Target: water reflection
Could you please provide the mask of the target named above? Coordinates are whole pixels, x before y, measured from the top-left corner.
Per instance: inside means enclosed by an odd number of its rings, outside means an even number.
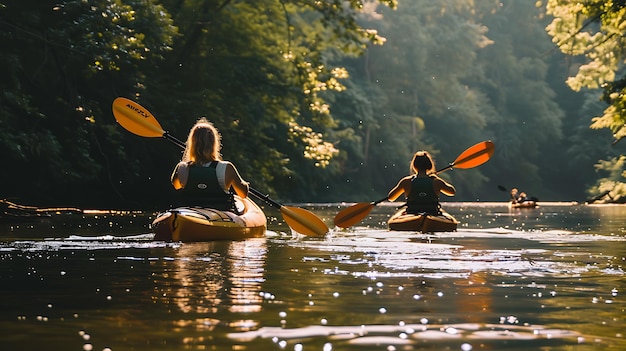
[[[455,301],[459,313],[470,323],[487,323],[491,321],[492,306],[493,302],[491,284],[488,284],[486,272],[479,271],[469,275],[467,279],[455,281],[454,284],[458,291],[458,297]]]
[[[256,326],[258,322],[244,317],[248,314],[261,311],[263,299],[261,292],[261,287],[264,280],[264,269],[267,251],[267,242],[265,237],[240,241],[203,243],[192,243],[181,245],[176,251],[176,256],[154,264],[165,264],[162,276],[156,279],[156,300],[162,300],[168,304],[174,304],[182,313],[191,315],[191,322],[186,318],[176,323],[180,326],[185,326],[191,323],[206,329],[210,329],[223,322],[236,329],[245,330]],[[240,319],[226,321],[224,316],[240,316]]]
[[[66,225],[46,223],[14,226],[0,237],[0,293],[3,303],[0,309],[1,350],[80,350],[89,344],[95,350],[292,350],[378,351],[385,350],[472,350],[625,350],[624,306],[626,241],[626,207],[543,205],[537,209],[514,213],[504,204],[450,204],[445,207],[463,223],[457,232],[432,234],[388,232],[385,222],[395,208],[382,203],[371,214],[370,218],[351,230],[335,230],[323,239],[273,233],[266,238],[234,242],[196,243],[157,243],[142,225],[151,221],[132,216],[107,218],[105,223],[82,218]],[[338,207],[316,208],[314,212],[330,223]],[[285,233],[285,227],[275,226],[274,230]],[[82,331],[92,338],[83,340]]]

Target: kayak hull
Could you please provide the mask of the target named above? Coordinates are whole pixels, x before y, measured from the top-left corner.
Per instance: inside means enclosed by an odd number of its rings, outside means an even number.
[[[456,231],[458,223],[456,219],[447,213],[444,212],[440,215],[416,214],[407,214],[404,209],[395,213],[388,221],[388,226],[390,230],[401,231],[435,232],[445,232]]]
[[[163,241],[197,242],[202,241],[233,240],[239,240],[256,237],[264,237],[266,230],[266,217],[262,210],[251,200],[247,198],[243,199],[236,197],[236,205],[242,214],[237,214],[231,211],[223,211],[209,208],[193,207],[178,207],[158,214],[152,223],[152,228],[155,234],[154,240]]]
[[[516,202],[517,203],[510,202],[509,205],[512,208],[534,208],[538,207],[538,205],[536,201],[528,200],[530,201]]]

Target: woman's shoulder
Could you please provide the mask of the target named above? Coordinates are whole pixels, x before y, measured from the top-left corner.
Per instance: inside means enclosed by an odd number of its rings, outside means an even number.
[[[189,167],[189,163],[186,161],[182,161],[178,162],[175,168],[178,169],[185,169]]]
[[[409,183],[411,182],[416,178],[415,175],[408,175],[404,177],[398,182],[403,183]]]
[[[219,167],[230,168],[235,166],[229,161],[221,160],[220,160],[218,161],[217,162],[217,166]]]

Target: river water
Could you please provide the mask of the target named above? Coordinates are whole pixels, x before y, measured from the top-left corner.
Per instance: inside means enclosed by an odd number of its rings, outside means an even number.
[[[153,241],[148,224],[155,215],[139,212],[95,211],[73,216],[60,215],[43,221],[0,224],[0,350],[288,350],[303,351],[360,350],[626,350],[626,276],[626,206],[593,206],[564,203],[542,203],[538,209],[509,210],[505,203],[445,203],[445,208],[461,222],[458,232],[425,234],[387,231],[386,220],[395,210],[395,204],[379,204],[366,220],[350,230],[333,229],[324,239],[291,234],[276,210],[265,208],[270,220],[267,237],[242,241],[203,243],[166,243]],[[350,204],[297,205],[311,210],[329,224],[336,213]]]

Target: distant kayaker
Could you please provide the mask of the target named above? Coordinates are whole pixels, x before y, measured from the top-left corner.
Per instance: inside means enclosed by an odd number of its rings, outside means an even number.
[[[430,155],[427,151],[418,151],[414,155],[410,165],[410,169],[412,174],[401,179],[398,183],[388,194],[388,200],[395,201],[400,195],[405,194],[407,201],[407,213],[415,214],[422,213],[437,215],[441,214],[441,210],[439,202],[439,194],[441,193],[452,197],[456,192],[455,187],[435,174],[435,164]]]
[[[511,194],[510,203],[512,204],[516,204],[523,203],[527,201],[534,201],[537,199],[533,198],[529,198],[525,192],[521,192],[516,188],[512,188],[510,194]]]
[[[233,192],[243,198],[247,197],[249,189],[249,183],[244,181],[233,164],[227,161],[223,161],[220,154],[221,146],[221,136],[213,124],[203,117],[199,119],[189,132],[184,153],[181,161],[177,164],[171,177],[171,181],[175,189],[180,191],[187,205],[195,205],[214,208],[221,210],[232,210],[234,206]]]
[[[510,202],[514,204],[518,202],[518,189],[516,188],[512,188],[510,194],[511,195]]]

